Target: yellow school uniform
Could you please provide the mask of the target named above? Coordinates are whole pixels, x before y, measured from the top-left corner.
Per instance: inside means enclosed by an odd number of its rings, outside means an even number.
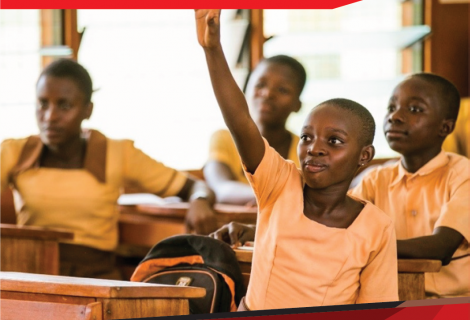
[[[464,236],[464,240],[454,255],[450,264],[443,267],[439,273],[430,273],[425,276],[425,288],[428,295],[439,297],[470,296],[470,250],[468,244],[470,236],[470,159],[456,154],[442,151],[415,173],[408,173],[399,162],[388,166],[376,168],[363,178],[360,184],[350,192],[353,195],[372,202],[390,216],[394,222],[398,240],[431,235],[436,227],[446,227],[454,229]]]
[[[209,151],[209,157],[208,161],[217,161],[225,164],[230,168],[237,181],[249,184],[244,174],[240,157],[235,144],[229,131],[227,130],[217,130],[211,137]],[[297,153],[297,146],[299,142],[299,137],[291,132],[292,139],[288,154],[288,160],[292,160],[298,168],[300,166]]]
[[[102,250],[110,251],[116,248],[118,240],[118,213],[117,200],[121,192],[121,188],[127,183],[137,183],[145,190],[163,197],[176,195],[182,188],[187,179],[187,175],[170,168],[154,160],[133,145],[133,141],[108,139],[98,131],[90,130],[89,134],[85,159],[83,169],[60,169],[39,167],[39,157],[44,147],[38,135],[23,139],[10,139],[2,142],[0,151],[1,159],[1,191],[9,186],[13,189],[17,214],[17,224],[61,228],[74,232],[75,237],[72,243],[91,247]]]
[[[387,215],[370,203],[364,202],[364,208],[352,224],[347,228],[331,228],[309,219],[303,213],[303,188],[304,184],[301,173],[293,162],[283,159],[264,139],[266,150],[264,157],[253,175],[246,173],[257,199],[259,211],[257,221],[255,244],[251,276],[245,301],[248,308],[252,310],[379,302],[398,300],[396,242],[395,233],[391,219]]]
[[[459,114],[456,123],[454,131],[448,136],[444,142],[443,147],[444,151],[452,152],[469,157],[470,155],[470,98],[465,98],[461,100]]]

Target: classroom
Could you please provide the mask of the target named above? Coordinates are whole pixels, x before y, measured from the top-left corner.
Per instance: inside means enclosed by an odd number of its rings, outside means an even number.
[[[363,0],[335,9],[164,9],[139,10],[83,9],[0,9],[0,84],[1,246],[0,286],[2,319],[116,319],[386,302],[470,297],[470,247],[470,167],[469,0]]]

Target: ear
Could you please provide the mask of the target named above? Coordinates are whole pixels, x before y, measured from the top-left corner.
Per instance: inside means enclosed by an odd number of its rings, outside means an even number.
[[[452,133],[455,127],[455,120],[453,119],[444,119],[441,124],[439,132],[439,136],[443,137],[444,138],[450,134],[451,133]]]
[[[89,102],[85,107],[85,118],[83,118],[89,120],[91,116],[93,111],[93,106],[94,106],[92,102]]]
[[[358,167],[364,166],[366,165],[374,158],[375,154],[375,149],[373,145],[369,145],[362,148],[361,155],[359,160]]]
[[[298,113],[302,106],[302,103],[300,99],[301,98],[298,98],[294,107],[292,111],[293,112]]]

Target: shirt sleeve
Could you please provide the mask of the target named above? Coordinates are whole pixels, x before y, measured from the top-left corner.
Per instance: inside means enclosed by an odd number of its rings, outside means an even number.
[[[366,200],[374,204],[375,204],[375,191],[377,188],[376,184],[377,180],[376,175],[377,177],[377,170],[375,169],[366,174],[356,187],[350,190],[349,190],[348,194],[364,200]]]
[[[370,256],[368,263],[361,273],[360,278],[360,288],[358,297],[356,303],[368,303],[381,302],[398,301],[398,273],[397,250],[397,245],[395,231],[391,221],[383,231],[381,240],[378,247]]]
[[[219,130],[214,133],[211,137],[209,147],[209,154],[208,161],[217,161],[222,163],[228,166],[236,178],[242,175],[242,170],[241,159],[239,155],[238,151],[229,131],[225,130]]]
[[[11,171],[15,165],[18,160],[19,155],[21,151],[21,147],[12,139],[9,139],[2,142],[0,146],[0,171],[1,179],[0,188],[0,192],[2,192],[8,188],[10,182],[9,177]]]
[[[263,138],[265,145],[265,153],[261,161],[254,174],[251,174],[246,171],[246,167],[242,164],[247,178],[255,194],[261,212],[264,207],[275,202],[288,180],[293,175],[301,175],[293,162],[284,159],[270,146],[265,138]]]
[[[450,195],[449,200],[442,206],[439,218],[435,223],[434,228],[441,227],[446,227],[451,228],[459,232],[465,239],[468,244],[470,241],[470,201],[469,197],[470,191],[470,178],[467,177],[464,181],[457,186]],[[467,165],[467,174],[470,170]],[[461,171],[465,173],[465,170]]]
[[[155,160],[134,146],[133,142],[129,140],[125,140],[124,153],[124,179],[129,182],[136,183],[148,192],[155,194],[161,197],[175,196],[180,192],[188,178],[187,174],[166,166],[162,163]]]

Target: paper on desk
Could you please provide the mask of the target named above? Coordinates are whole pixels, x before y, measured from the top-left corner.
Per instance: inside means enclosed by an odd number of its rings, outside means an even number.
[[[125,194],[121,195],[118,199],[118,204],[121,205],[163,205],[167,203],[164,199],[153,194],[139,193],[135,193],[137,194]]]

